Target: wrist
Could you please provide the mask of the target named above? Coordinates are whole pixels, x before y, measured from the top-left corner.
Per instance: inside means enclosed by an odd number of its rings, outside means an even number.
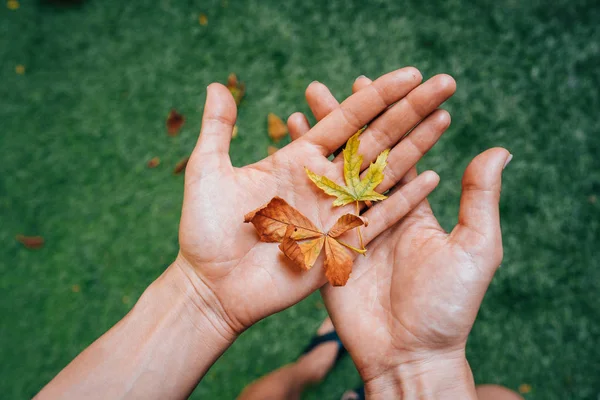
[[[420,355],[387,370],[379,375],[365,379],[365,392],[369,400],[395,398],[404,400],[429,399],[477,399],[472,373],[463,350],[459,350],[448,353]]]
[[[211,336],[214,342],[228,347],[234,342],[242,331],[232,322],[222,304],[211,288],[196,274],[193,268],[180,254],[155,283],[168,287],[180,304],[181,317],[191,323],[199,330],[199,334]]]

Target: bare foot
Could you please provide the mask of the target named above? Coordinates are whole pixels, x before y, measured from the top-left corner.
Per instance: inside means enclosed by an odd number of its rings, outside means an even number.
[[[338,352],[338,343],[333,341],[319,344],[314,349],[300,357],[296,363],[296,367],[303,372],[311,383],[317,383],[324,379],[333,366]],[[317,335],[321,336],[335,330],[332,322],[328,316],[317,330]]]

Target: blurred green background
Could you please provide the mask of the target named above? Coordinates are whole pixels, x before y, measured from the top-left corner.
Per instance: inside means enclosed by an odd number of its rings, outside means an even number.
[[[597,399],[600,394],[600,149],[600,4],[595,0],[522,1],[510,0],[385,1],[312,0],[296,1],[89,0],[76,7],[58,7],[36,1],[2,2],[0,9],[0,391],[2,399],[30,398],[78,353],[125,314],[148,284],[159,275],[176,255],[183,177],[171,174],[175,162],[190,153],[198,134],[206,86],[234,72],[247,84],[247,94],[239,110],[239,136],[232,142],[231,155],[236,165],[243,165],[267,156],[266,114],[271,111],[285,118],[296,110],[308,112],[302,93],[313,79],[327,84],[340,100],[349,95],[353,79],[361,74],[373,77],[405,65],[417,66],[426,78],[443,71],[457,78],[458,92],[447,104],[454,124],[421,164],[440,173],[442,182],[431,198],[432,207],[446,229],[456,223],[461,175],[471,158],[491,146],[506,146],[515,156],[505,173],[502,206],[505,260],[488,292],[468,344],[468,354],[477,383],[500,383],[516,390],[521,384],[532,385],[526,399]],[[318,293],[303,302],[254,326],[218,361],[191,398],[232,399],[248,382],[297,357],[326,314]],[[345,389],[357,386],[360,380],[348,357],[321,384],[307,393],[307,399],[337,399]],[[173,106],[187,117],[179,137],[167,137],[164,118]],[[44,236],[47,244],[40,250],[28,250],[14,239],[18,233]],[[155,169],[147,169],[146,162],[157,155],[163,162]],[[199,24],[199,13],[206,13],[208,24]]]

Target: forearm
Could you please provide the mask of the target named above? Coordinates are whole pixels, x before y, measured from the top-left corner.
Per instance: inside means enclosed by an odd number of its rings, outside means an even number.
[[[365,388],[366,398],[370,400],[390,399],[415,400],[457,399],[466,400],[477,400],[472,372],[466,359],[461,353],[447,357],[433,357],[423,361],[407,362],[380,375],[365,381]]]
[[[92,344],[76,358],[38,394],[37,399],[78,398],[95,399],[114,398],[174,399],[187,397],[210,367],[234,340],[235,336],[222,327],[210,309],[210,305],[198,300],[197,289],[189,281],[182,270],[173,265],[146,290],[132,310],[110,330]]]

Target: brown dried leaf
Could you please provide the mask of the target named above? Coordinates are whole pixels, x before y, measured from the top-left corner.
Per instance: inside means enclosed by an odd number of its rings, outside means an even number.
[[[271,139],[277,142],[284,138],[288,134],[288,130],[286,124],[276,115],[272,113],[268,113],[268,133]]]
[[[328,235],[333,238],[337,238],[338,237],[347,231],[363,225],[367,227],[368,223],[366,219],[356,215],[352,214],[345,214],[339,218],[329,232]]]
[[[205,26],[208,24],[208,19],[206,15],[207,14],[202,13],[200,14],[199,15],[198,20],[200,25]]]
[[[17,235],[16,236],[16,240],[20,242],[22,244],[27,248],[32,249],[38,249],[44,246],[44,238],[40,236],[27,236],[19,234]]]
[[[325,242],[325,261],[324,265],[325,269],[325,274],[329,282],[334,286],[344,286],[349,278],[352,270],[353,260],[351,253],[341,244],[335,239],[327,235]]]
[[[253,211],[245,215],[244,222],[253,224],[260,236],[260,240],[264,242],[282,242],[288,226],[293,225],[297,229],[290,235],[291,239],[296,240],[315,238],[324,235],[310,220],[297,210],[289,205],[286,201],[278,197],[274,197],[268,204]]]
[[[277,147],[273,146],[268,146],[267,151],[269,156],[272,155],[279,150]]]
[[[176,136],[183,125],[185,121],[185,117],[177,112],[175,109],[171,109],[168,115],[166,123],[167,131],[170,136]]]
[[[239,82],[235,73],[231,73],[228,77],[227,86],[233,97],[237,106],[239,106],[245,94],[245,85],[243,82]]]
[[[184,157],[186,158],[181,159],[176,165],[173,171],[173,173],[177,175],[178,174],[182,173],[185,169],[189,160],[189,157]]]
[[[298,266],[304,270],[309,270],[314,264],[320,253],[326,237],[322,236],[317,238],[306,240],[301,242],[297,242],[291,238],[296,228],[292,225],[289,225],[286,231],[285,237],[279,247],[284,254]]]
[[[160,163],[160,158],[158,157],[154,157],[148,161],[147,166],[149,168],[153,168],[157,167]]]
[[[236,125],[234,125],[232,133],[232,139],[235,139],[238,135],[238,126]]]
[[[532,388],[531,385],[527,384],[521,384],[518,389],[521,394],[526,394],[530,392],[531,392]]]
[[[332,285],[337,286],[343,286],[347,281],[352,270],[353,258],[348,249],[364,254],[365,250],[357,249],[345,243],[338,241],[337,237],[347,231],[362,225],[366,225],[366,220],[353,214],[347,214],[340,217],[329,233],[324,235],[311,221],[279,197],[274,197],[268,204],[250,213],[246,214],[244,223],[251,222],[259,234],[262,242],[281,242],[279,249],[301,269],[308,270],[313,267],[324,245],[326,250],[325,259],[325,267],[326,275]]]

